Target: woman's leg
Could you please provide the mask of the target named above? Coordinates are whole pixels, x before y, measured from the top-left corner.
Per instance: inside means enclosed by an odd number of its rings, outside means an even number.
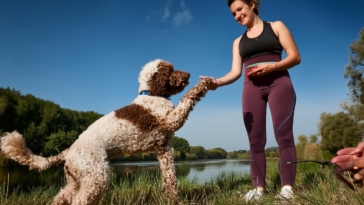
[[[244,85],[242,102],[243,106],[243,116],[244,122],[249,139],[250,145],[250,160],[251,158],[250,166],[253,188],[259,188],[257,187],[263,188],[265,187],[266,165],[265,151],[266,137],[266,107],[267,103],[266,98],[263,94],[263,89],[257,87],[250,83],[245,83]]]
[[[278,79],[277,79],[271,87],[270,93],[268,99],[269,104],[272,117],[273,125],[276,139],[279,147],[280,155],[279,165],[280,169],[281,183],[282,186],[288,185],[293,186],[295,180],[296,172],[296,164],[286,164],[286,162],[291,161],[296,161],[296,151],[293,132],[293,123],[294,113],[296,98],[295,92],[293,86],[289,77],[283,77]]]

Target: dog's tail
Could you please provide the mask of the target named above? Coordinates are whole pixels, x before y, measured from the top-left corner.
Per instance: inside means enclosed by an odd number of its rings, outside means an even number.
[[[63,151],[57,155],[46,158],[33,154],[31,150],[27,148],[23,136],[16,131],[10,133],[5,133],[1,139],[1,151],[4,153],[6,157],[11,159],[23,165],[29,166],[30,170],[34,170],[41,171],[45,170],[52,166],[60,164],[65,162],[65,157],[67,149]]]

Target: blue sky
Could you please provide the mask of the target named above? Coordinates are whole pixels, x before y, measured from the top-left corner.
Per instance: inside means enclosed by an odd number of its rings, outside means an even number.
[[[197,83],[200,75],[219,77],[230,71],[232,43],[234,39],[245,32],[245,28],[235,22],[225,1],[178,0],[119,0],[102,1],[40,0],[36,1],[16,0],[0,0],[0,87],[9,87],[19,91],[23,94],[31,94],[37,97],[57,103],[62,107],[80,111],[94,111],[105,114],[131,103],[138,94],[138,76],[141,69],[147,62],[159,58],[170,62],[178,69],[187,71],[191,73],[190,88]],[[364,0],[341,1],[323,0],[261,0],[260,18],[266,21],[283,21],[290,30],[298,46],[302,59],[301,64],[289,70],[297,95],[294,130],[296,137],[301,134],[309,135],[317,133],[319,118],[322,112],[334,113],[342,110],[339,104],[348,99],[347,79],[342,76],[349,61],[349,45],[359,37],[359,30],[364,27]],[[243,82],[240,78],[235,83],[210,92],[194,109],[184,127],[177,131],[175,135],[187,139],[192,146],[200,145],[207,149],[221,147],[229,151],[249,148],[248,141],[241,115],[241,95]],[[268,140],[266,147],[277,146],[273,134],[269,111],[267,121]],[[173,97],[172,101],[176,104],[185,92]]]

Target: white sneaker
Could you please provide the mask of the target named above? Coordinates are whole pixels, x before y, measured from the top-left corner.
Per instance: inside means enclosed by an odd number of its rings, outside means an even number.
[[[254,189],[249,191],[248,191],[244,197],[246,201],[247,202],[253,199],[257,201],[259,201],[263,194],[263,192],[256,189]]]
[[[276,197],[278,198],[285,199],[292,199],[294,196],[294,192],[293,194],[292,187],[290,186],[286,186],[282,187],[280,194]]]

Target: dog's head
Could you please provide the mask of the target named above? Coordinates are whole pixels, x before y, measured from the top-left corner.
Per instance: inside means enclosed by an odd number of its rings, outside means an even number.
[[[139,91],[140,94],[143,91],[148,91],[150,96],[170,96],[182,92],[189,83],[190,73],[182,71],[174,70],[174,66],[170,63],[159,59],[157,59],[146,64],[140,73],[139,78],[139,84],[140,82]]]

